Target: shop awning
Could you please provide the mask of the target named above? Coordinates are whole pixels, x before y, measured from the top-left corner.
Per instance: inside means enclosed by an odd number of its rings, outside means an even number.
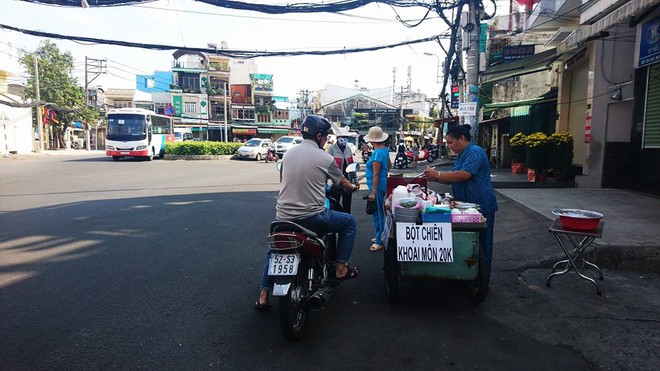
[[[533,98],[524,100],[504,102],[490,103],[484,104],[484,109],[483,113],[487,113],[495,110],[502,109],[525,106],[532,106],[532,105],[556,101],[558,97],[558,91],[556,88],[552,88],[547,92],[540,96]]]
[[[508,78],[534,73],[551,69],[551,65],[558,57],[556,48],[552,48],[529,57],[498,65],[488,68],[482,75],[482,83],[488,83],[497,81]]]

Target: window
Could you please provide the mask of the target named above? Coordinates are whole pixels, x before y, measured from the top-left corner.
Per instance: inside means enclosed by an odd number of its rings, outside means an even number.
[[[185,102],[184,105],[184,113],[197,113],[197,104],[194,102]]]
[[[179,76],[179,84],[183,90],[187,90],[198,91],[200,90],[200,83],[198,74],[180,73]]]

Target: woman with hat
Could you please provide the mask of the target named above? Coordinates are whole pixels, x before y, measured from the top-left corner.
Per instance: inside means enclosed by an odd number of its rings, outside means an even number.
[[[363,139],[374,147],[370,158],[366,163],[366,168],[365,175],[370,192],[368,196],[368,201],[374,201],[376,205],[376,211],[372,215],[375,233],[370,250],[375,251],[382,249],[383,245],[381,238],[385,222],[384,205],[386,192],[388,171],[391,166],[389,151],[385,143],[388,138],[388,134],[383,132],[379,126],[370,127],[368,134]]]

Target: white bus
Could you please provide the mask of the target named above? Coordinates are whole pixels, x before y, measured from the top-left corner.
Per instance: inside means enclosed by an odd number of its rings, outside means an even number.
[[[173,125],[171,117],[157,114],[152,111],[138,108],[121,108],[108,111],[107,116],[106,155],[111,157],[116,161],[124,157],[144,157],[151,161],[154,156],[164,158],[165,143],[174,141]]]

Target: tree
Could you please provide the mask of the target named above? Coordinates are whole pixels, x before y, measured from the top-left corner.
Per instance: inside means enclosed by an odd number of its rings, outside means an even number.
[[[20,57],[20,62],[28,72],[28,77],[25,92],[26,98],[36,99],[35,57],[37,58],[39,73],[39,82],[40,98],[42,102],[47,102],[50,108],[56,112],[59,124],[53,124],[53,132],[60,133],[74,121],[79,121],[88,125],[98,119],[99,115],[98,111],[86,105],[86,94],[83,87],[78,85],[76,78],[72,74],[74,67],[74,59],[70,52],[61,53],[56,44],[47,40],[40,43],[39,47],[33,52],[24,52]]]

